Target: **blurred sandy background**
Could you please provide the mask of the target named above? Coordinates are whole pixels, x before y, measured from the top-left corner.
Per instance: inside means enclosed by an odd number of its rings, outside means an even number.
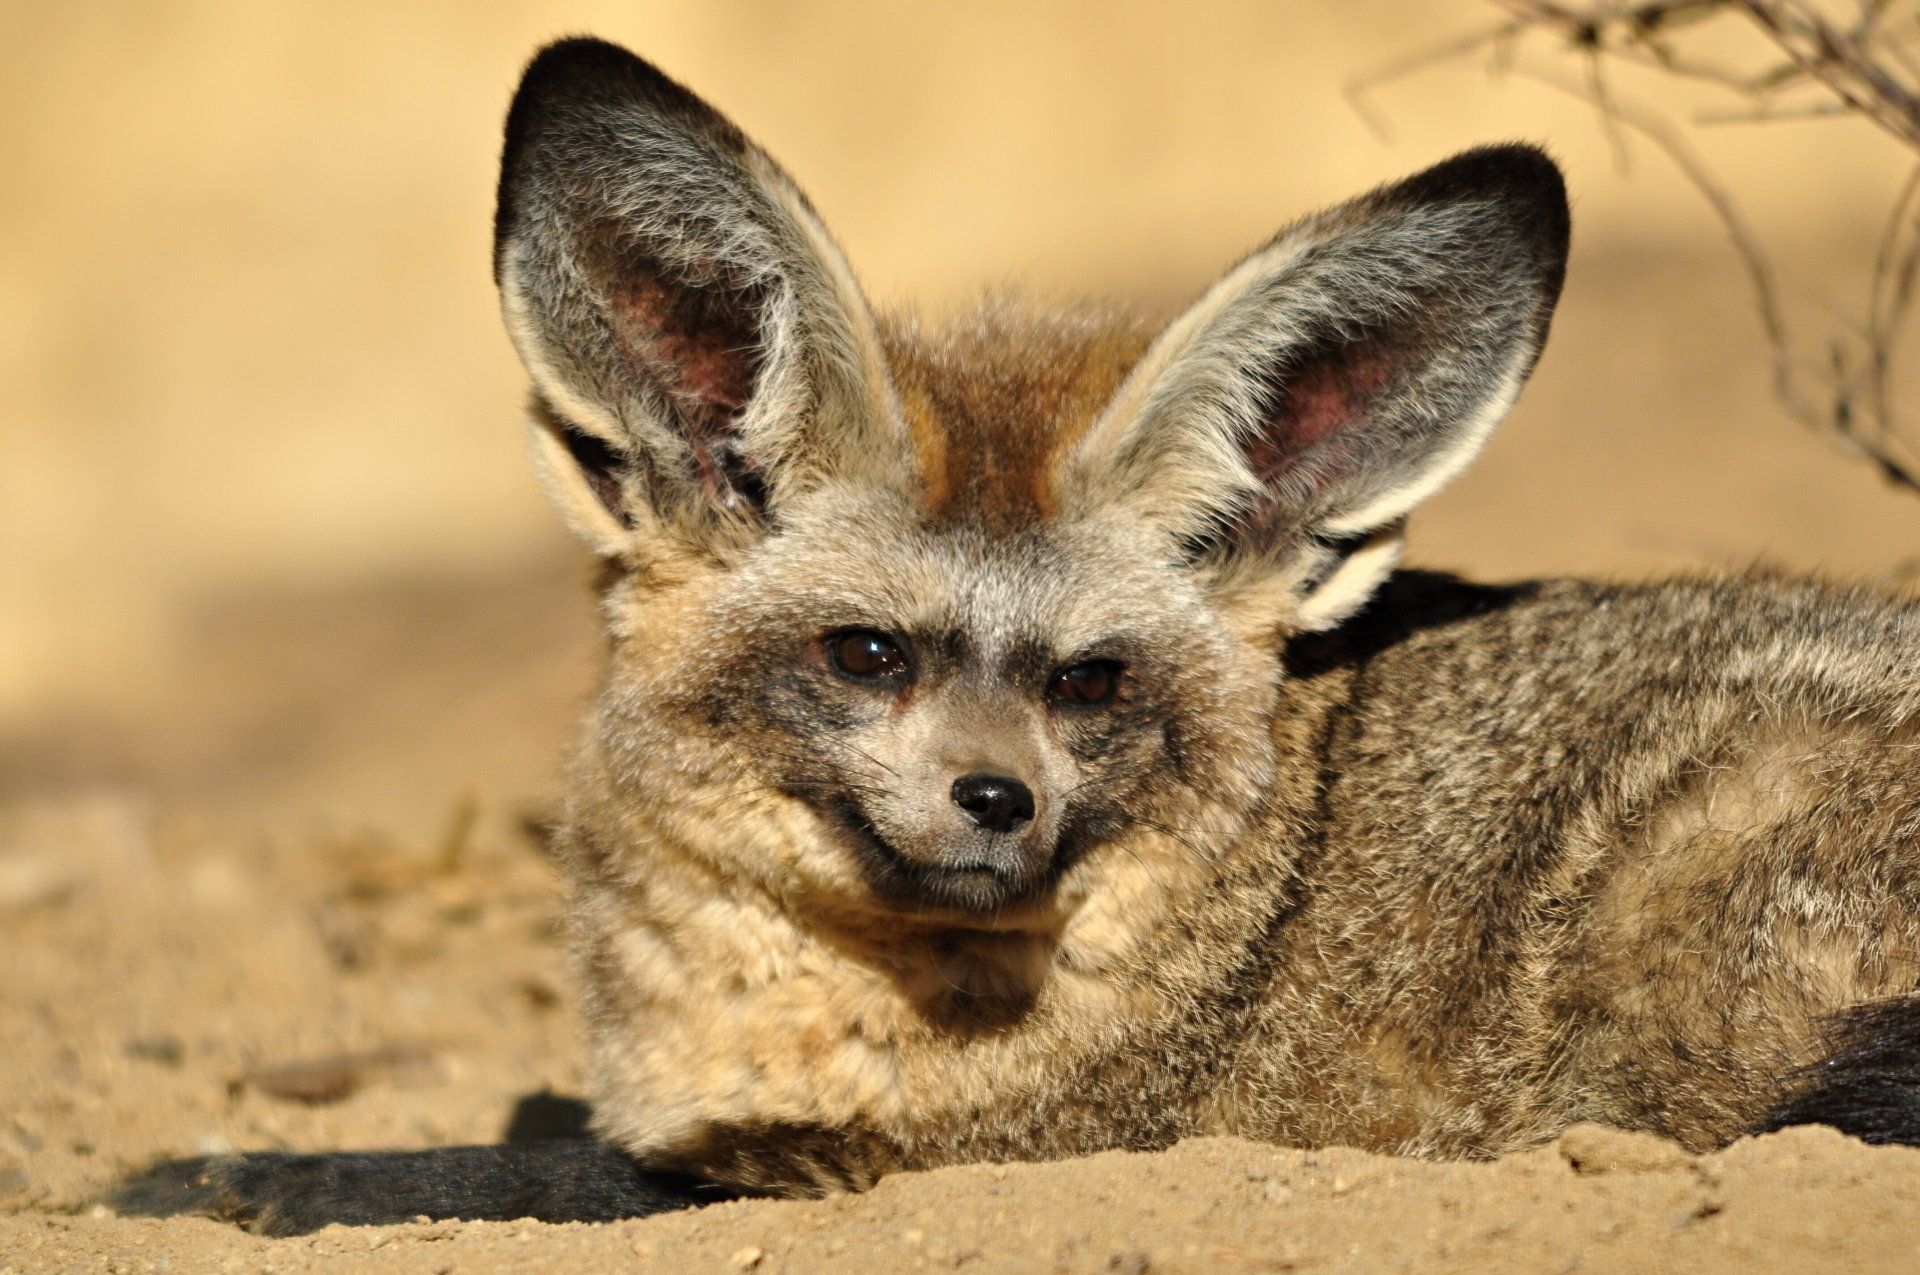
[[[546,38],[586,30],[629,43],[726,108],[800,175],[881,302],[956,303],[987,281],[1028,280],[1042,291],[1186,294],[1286,219],[1480,140],[1543,140],[1565,162],[1577,200],[1576,256],[1557,334],[1533,388],[1482,464],[1415,524],[1420,559],[1492,575],[1743,562],[1758,556],[1880,577],[1920,551],[1920,508],[1798,428],[1768,401],[1760,334],[1734,257],[1703,202],[1650,146],[1622,173],[1590,108],[1554,90],[1464,64],[1409,77],[1373,97],[1392,134],[1377,136],[1341,96],[1351,76],[1492,19],[1478,0],[907,5],[883,3],[107,3],[40,4],[0,2],[0,697],[0,798],[33,799],[110,790],[232,816],[431,829],[472,792],[502,810],[538,788],[591,676],[592,623],[577,556],[531,482],[518,430],[522,376],[499,329],[486,263],[498,126],[520,63]],[[1879,216],[1903,168],[1889,144],[1850,122],[1720,128],[1706,142],[1808,306],[1856,307]],[[1626,76],[1621,88],[1683,117],[1709,97]]]

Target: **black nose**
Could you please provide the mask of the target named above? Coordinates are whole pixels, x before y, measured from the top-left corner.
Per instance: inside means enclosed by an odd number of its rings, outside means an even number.
[[[1011,777],[981,773],[964,776],[953,782],[951,797],[977,825],[998,833],[1011,833],[1032,820],[1035,808],[1033,794],[1025,784]]]

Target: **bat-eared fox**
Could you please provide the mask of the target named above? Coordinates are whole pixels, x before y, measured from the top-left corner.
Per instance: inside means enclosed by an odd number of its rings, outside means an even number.
[[[1920,1141],[1920,611],[1875,594],[1756,574],[1631,586],[1560,580],[1493,587],[1395,567],[1409,512],[1467,464],[1518,395],[1546,339],[1568,252],[1569,208],[1556,165],[1528,145],[1478,148],[1294,224],[1244,258],[1171,322],[994,300],[940,326],[874,310],[811,204],[769,156],[702,100],[617,46],[580,38],[549,46],[529,65],[507,119],[493,261],[507,327],[533,382],[532,432],[540,471],[567,520],[598,556],[609,649],[557,836],[589,1035],[594,1140],[364,1153],[256,1153],[160,1164],[119,1190],[127,1211],[214,1213],[272,1233],[428,1216],[597,1220],[746,1194],[805,1195],[860,1188],[895,1170],[1160,1147],[1202,1133],[1440,1157],[1488,1157],[1545,1141],[1576,1120],[1658,1132],[1697,1150],[1791,1123],[1823,1122],[1874,1141]]]

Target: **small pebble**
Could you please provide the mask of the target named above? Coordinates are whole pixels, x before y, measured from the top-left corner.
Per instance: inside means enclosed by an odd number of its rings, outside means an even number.
[[[1623,1130],[1590,1123],[1570,1126],[1558,1139],[1558,1149],[1573,1171],[1584,1175],[1655,1172],[1679,1168],[1691,1164],[1693,1157],[1678,1143],[1651,1133]]]
[[[432,1054],[418,1046],[396,1045],[368,1051],[352,1052],[250,1069],[229,1083],[229,1093],[236,1095],[250,1088],[270,1096],[307,1105],[323,1105],[338,1102],[358,1091],[368,1080],[376,1076],[391,1079],[417,1075],[432,1065]]]
[[[170,1035],[160,1035],[129,1040],[124,1049],[129,1057],[170,1067],[180,1067],[184,1057],[184,1046],[178,1038]]]

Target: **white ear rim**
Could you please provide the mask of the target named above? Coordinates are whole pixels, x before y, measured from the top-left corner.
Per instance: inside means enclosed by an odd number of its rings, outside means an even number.
[[[1333,628],[1361,609],[1398,565],[1405,545],[1404,532],[1396,531],[1375,537],[1350,554],[1324,581],[1310,590],[1300,601],[1293,616],[1297,631],[1314,632]]]
[[[1524,347],[1517,351],[1494,390],[1467,421],[1462,423],[1453,445],[1432,457],[1407,483],[1383,493],[1365,506],[1324,523],[1326,530],[1337,535],[1360,534],[1400,519],[1452,480],[1475,459],[1492,433],[1512,409],[1525,385],[1532,358],[1532,352]]]
[[[1255,403],[1236,371],[1249,360],[1249,352],[1230,343],[1206,352],[1202,341],[1227,309],[1261,281],[1279,275],[1327,235],[1324,218],[1307,222],[1245,259],[1210,286],[1155,339],[1084,435],[1060,458],[1057,483],[1086,507],[1114,501],[1111,493],[1100,490],[1110,458],[1125,454],[1153,416],[1166,413],[1170,405],[1210,388],[1229,416],[1251,420]],[[1158,458],[1152,477],[1136,472],[1119,503],[1135,518],[1174,538],[1202,531],[1202,523],[1173,515],[1174,510],[1201,507],[1215,493],[1244,493],[1250,500],[1260,486],[1249,473],[1230,432],[1189,429],[1183,446]]]
[[[554,430],[533,419],[527,422],[530,449],[538,479],[569,528],[601,558],[619,558],[628,552],[634,544],[635,532],[620,521],[594,493],[578,463]]]
[[[543,340],[529,311],[520,274],[519,249],[511,246],[502,261],[499,291],[504,326],[523,365],[541,396],[569,423],[592,434],[611,446],[622,446],[628,431],[603,409],[574,393],[547,357]]]

